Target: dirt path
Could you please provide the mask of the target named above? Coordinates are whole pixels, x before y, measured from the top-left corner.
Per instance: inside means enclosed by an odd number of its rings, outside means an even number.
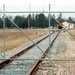
[[[63,32],[59,35],[58,40],[58,46],[56,54],[52,56],[52,58],[59,59],[71,59],[75,58],[75,41],[71,39],[73,38],[66,32],[64,34]]]
[[[35,74],[38,75],[75,75],[75,61],[65,61],[66,59],[69,60],[67,59],[71,60],[69,59],[75,59],[75,42],[70,35],[66,32],[64,33],[63,31],[59,36],[56,41],[59,42],[56,44],[58,44],[56,53],[54,55],[53,54],[51,58],[53,59],[57,59],[59,60],[53,61],[49,61],[51,60],[45,61],[44,61],[39,65],[39,69],[37,73]],[[64,61],[59,61],[60,58],[62,60]]]

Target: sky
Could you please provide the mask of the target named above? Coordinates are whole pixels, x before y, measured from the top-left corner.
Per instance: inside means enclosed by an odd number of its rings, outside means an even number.
[[[31,11],[48,11],[49,9],[49,3],[51,7],[50,10],[51,11],[75,11],[75,1],[73,0],[0,0],[0,11],[4,10],[3,9],[3,4],[5,4],[5,10],[8,11],[29,11],[29,8],[30,10]],[[74,17],[74,14],[66,14],[66,17],[68,15],[69,16],[70,15]],[[29,7],[30,5],[30,8]],[[65,16],[64,15],[64,17],[65,17]]]

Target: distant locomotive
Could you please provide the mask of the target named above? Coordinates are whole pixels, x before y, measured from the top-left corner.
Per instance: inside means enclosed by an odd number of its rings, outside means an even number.
[[[58,29],[62,29],[62,23],[60,23],[57,25]]]

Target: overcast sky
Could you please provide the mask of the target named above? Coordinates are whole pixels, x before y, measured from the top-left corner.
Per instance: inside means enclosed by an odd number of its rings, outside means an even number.
[[[42,10],[47,11],[48,11],[49,7],[48,9],[50,3],[51,7],[51,11],[75,11],[75,1],[73,0],[0,0],[0,11],[4,10],[2,9],[2,5],[5,4],[6,8],[6,11],[22,11],[20,10],[24,11],[28,11],[29,9],[29,3],[30,5],[30,10],[33,11],[44,11]]]

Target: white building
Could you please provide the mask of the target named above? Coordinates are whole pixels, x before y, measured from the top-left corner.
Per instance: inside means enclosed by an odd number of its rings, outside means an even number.
[[[67,28],[65,29],[70,29],[74,28],[74,24],[72,23],[66,22],[61,23],[63,24],[63,27]]]

